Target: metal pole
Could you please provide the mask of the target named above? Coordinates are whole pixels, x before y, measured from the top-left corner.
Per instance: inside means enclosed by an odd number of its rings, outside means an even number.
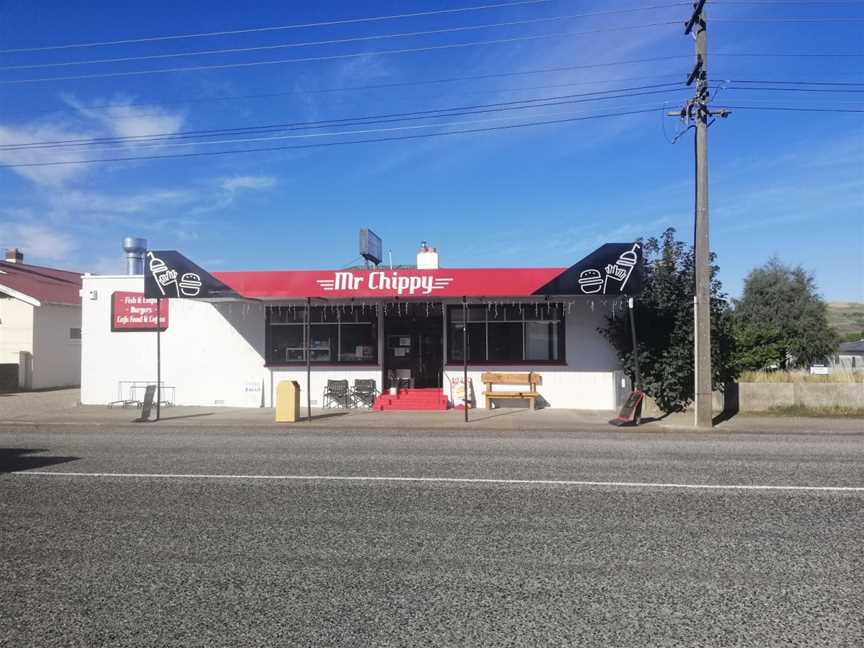
[[[156,415],[155,420],[159,422],[161,411],[161,327],[161,298],[157,298],[157,316],[156,321],[157,335],[156,339],[157,353],[157,368],[156,401]]]
[[[708,107],[707,42],[707,30],[704,3],[700,3],[699,14],[694,25],[696,36],[696,56],[701,68],[697,77],[696,96],[696,114],[695,151],[696,179],[694,248],[695,258],[695,320],[694,343],[695,404],[695,425],[700,428],[710,428],[712,424],[712,391],[711,342],[709,214],[708,191],[708,122],[710,115]]]
[[[312,418],[311,409],[311,298],[307,297],[305,329],[305,355],[306,359],[307,407],[307,421],[311,422]]]
[[[463,297],[463,377],[464,409],[464,419],[466,423],[469,421],[469,410],[468,371],[468,316],[467,297]]]
[[[634,368],[634,389],[641,391],[642,389],[642,384],[639,364],[637,340],[634,313],[634,300],[631,296],[628,301],[629,311],[629,316],[633,354]]]

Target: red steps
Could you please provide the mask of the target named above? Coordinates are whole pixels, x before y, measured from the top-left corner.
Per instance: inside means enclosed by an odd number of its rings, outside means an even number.
[[[373,405],[373,410],[384,411],[428,411],[447,410],[449,406],[449,401],[440,388],[418,388],[416,389],[401,389],[396,396],[386,392],[377,397]]]

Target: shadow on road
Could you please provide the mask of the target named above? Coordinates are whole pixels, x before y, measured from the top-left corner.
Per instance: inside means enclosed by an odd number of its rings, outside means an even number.
[[[0,448],[0,474],[5,473],[33,469],[74,461],[79,459],[79,457],[66,456],[47,456],[43,455],[33,456],[37,453],[43,453],[48,451],[44,449],[18,448]]]

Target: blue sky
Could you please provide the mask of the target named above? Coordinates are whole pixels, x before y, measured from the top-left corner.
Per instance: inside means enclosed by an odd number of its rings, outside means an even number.
[[[177,248],[209,269],[334,268],[357,257],[357,229],[371,226],[398,262],[411,262],[421,239],[438,246],[443,266],[567,266],[603,242],[655,235],[673,225],[685,241],[692,236],[693,155],[691,134],[669,144],[679,125],[663,113],[680,105],[686,90],[640,96],[434,120],[319,129],[314,137],[204,145],[47,147],[27,150],[0,149],[0,165],[165,154],[428,133],[648,109],[646,113],[493,132],[365,144],[179,159],[0,169],[0,245],[23,247],[28,261],[95,272],[116,272],[122,268],[121,238],[128,235],[146,236],[153,248]],[[690,14],[686,5],[626,14],[570,18],[560,16],[675,3],[647,2],[625,4],[553,0],[531,4],[374,22],[85,48],[0,54],[0,140],[0,144],[129,136],[344,118],[486,104],[644,86],[683,80],[692,65],[693,43],[678,24],[390,55],[373,52],[680,21]],[[712,239],[727,292],[738,295],[746,272],[774,256],[813,271],[825,298],[864,302],[864,133],[860,113],[803,113],[740,109],[710,130]],[[343,1],[310,3],[201,3],[0,2],[0,42],[8,49],[272,26],[483,5],[482,0]],[[862,83],[860,23],[720,22],[721,18],[864,16],[864,5],[709,4],[709,67],[712,79],[841,81]],[[864,94],[726,90],[721,89],[715,105],[862,108]],[[136,61],[19,69],[8,67],[331,40],[540,19],[551,20],[454,32],[342,43]],[[352,54],[334,60],[99,78],[12,83],[20,80]],[[849,53],[854,57],[771,57],[731,56],[763,52]],[[667,56],[682,58],[598,67],[585,66]],[[511,75],[428,84],[458,76]],[[224,100],[258,93],[277,96]],[[360,129],[364,134],[320,136]],[[367,86],[416,83],[372,90]]]

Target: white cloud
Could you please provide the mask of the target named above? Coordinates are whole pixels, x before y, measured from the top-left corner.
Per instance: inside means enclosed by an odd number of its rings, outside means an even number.
[[[159,108],[134,106],[131,98],[123,97],[116,97],[109,102],[93,102],[93,107],[81,102],[70,96],[64,96],[64,100],[81,115],[98,123],[114,137],[142,137],[165,134],[174,134],[181,129],[185,121],[185,115],[181,113],[174,113]],[[126,143],[131,147],[135,143]]]
[[[66,259],[78,247],[74,237],[65,232],[48,226],[28,223],[0,222],[3,234],[2,244],[6,247],[17,247],[25,253],[25,261],[29,261],[31,256],[37,259],[56,260]]]
[[[89,169],[91,165],[81,164],[62,165],[54,163],[84,160],[88,158],[87,150],[65,147],[60,145],[25,148],[0,148],[0,164],[11,165],[46,164],[51,166],[19,166],[10,170],[40,185],[60,185],[71,179],[84,175]],[[90,141],[96,136],[92,131],[66,126],[34,123],[22,126],[0,126],[0,146],[7,146],[45,142],[65,142],[71,140]]]
[[[276,178],[269,176],[238,175],[225,178],[221,181],[221,188],[229,193],[233,193],[239,190],[263,190],[272,188],[277,183]]]

